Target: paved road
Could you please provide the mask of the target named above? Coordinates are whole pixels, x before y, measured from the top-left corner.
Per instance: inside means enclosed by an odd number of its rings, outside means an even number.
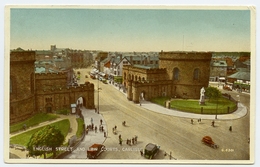
[[[139,150],[143,148],[146,144],[150,142],[159,144],[161,147],[161,152],[155,159],[169,159],[169,156],[162,156],[164,152],[170,153],[171,151],[173,157],[179,160],[202,160],[206,159],[211,160],[245,160],[249,159],[249,146],[248,142],[249,132],[249,111],[243,117],[238,119],[224,120],[221,119],[215,120],[215,127],[210,126],[212,119],[202,119],[201,124],[196,121],[191,125],[190,120],[192,118],[185,117],[181,117],[153,112],[144,107],[127,100],[126,96],[113,86],[108,84],[98,83],[102,89],[99,93],[100,112],[106,121],[108,132],[108,137],[104,143],[109,150],[101,154],[100,159],[144,159],[139,155]],[[219,149],[213,149],[201,143],[202,136],[210,135],[213,139],[220,147]],[[112,134],[112,128],[117,125],[119,133],[124,141],[122,147],[118,142],[118,135]],[[138,140],[137,144],[130,146],[126,145],[125,141],[136,135],[138,136]],[[97,85],[97,80],[89,79],[89,81]],[[122,121],[127,121],[127,127],[122,126]],[[242,95],[240,99],[243,104],[244,100],[248,100],[248,97],[244,99]],[[233,132],[228,131],[229,126],[233,126]],[[96,97],[96,105],[98,99]]]
[[[144,159],[139,152],[149,142],[160,144],[161,150],[155,159],[164,159],[169,160],[170,151],[172,156],[172,160],[176,159],[181,160],[247,160],[250,154],[248,141],[249,133],[249,109],[250,95],[246,94],[239,94],[241,103],[240,108],[235,114],[231,114],[227,116],[219,116],[215,123],[215,127],[211,127],[211,122],[214,116],[187,114],[171,110],[143,101],[141,106],[132,102],[127,100],[126,95],[121,92],[117,87],[109,84],[104,84],[100,82],[99,85],[102,89],[99,93],[100,114],[95,113],[94,110],[88,110],[82,108],[86,126],[90,123],[92,117],[95,125],[99,125],[99,120],[103,119],[104,127],[108,136],[104,138],[104,134],[100,132],[90,132],[74,152],[66,157],[68,159],[86,159],[86,150],[92,143],[102,143],[106,146],[107,150],[99,156],[99,159],[124,159],[125,162],[131,162],[131,159]],[[202,144],[201,140],[204,135],[210,135],[220,147],[219,149],[214,149]],[[130,139],[135,136],[139,136],[136,144],[130,146],[126,144],[126,139]],[[87,80],[95,84],[95,90],[97,90],[97,80],[88,79],[81,77],[81,84]],[[112,128],[116,125],[118,134],[112,134]],[[123,140],[123,144],[119,146],[119,135],[121,135]],[[237,97],[238,92],[229,92],[233,97]],[[88,71],[81,69],[82,76],[86,75]],[[97,91],[95,91],[95,104],[97,104]],[[197,122],[195,118],[202,118],[202,122]],[[194,124],[189,123],[192,117],[195,121]],[[229,132],[228,127],[233,126],[233,131]],[[122,121],[126,121],[127,126],[122,126]],[[166,151],[167,156],[163,156]]]

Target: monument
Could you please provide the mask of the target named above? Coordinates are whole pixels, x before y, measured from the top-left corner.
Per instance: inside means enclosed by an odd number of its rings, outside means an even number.
[[[200,91],[200,97],[199,104],[201,105],[205,105],[205,94],[204,96],[205,90],[203,86]]]

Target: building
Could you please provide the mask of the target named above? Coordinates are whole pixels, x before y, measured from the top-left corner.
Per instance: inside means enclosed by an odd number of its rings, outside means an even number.
[[[80,97],[84,100],[82,105],[88,108],[94,108],[94,85],[88,82],[84,84],[77,86],[68,86],[68,78],[70,70],[62,72],[51,72],[47,71],[39,73],[35,73],[35,60],[36,52],[34,51],[15,50],[10,52],[10,122],[11,124],[19,122],[24,120],[32,116],[37,113],[43,112],[50,113],[54,113],[59,110],[64,109],[71,110],[71,104],[78,104],[77,102]]]
[[[210,64],[212,53],[208,52],[165,52],[161,51],[159,54],[159,68],[139,65],[132,65],[134,66],[127,65],[123,67],[123,83],[127,90],[127,98],[135,103],[139,103],[141,99],[149,100],[153,98],[163,96],[167,97],[186,98],[200,98],[200,88],[208,86],[210,74]]]
[[[225,82],[226,80],[228,68],[228,66],[226,62],[226,60],[214,60],[214,58],[211,62],[210,69],[210,81],[217,82]]]

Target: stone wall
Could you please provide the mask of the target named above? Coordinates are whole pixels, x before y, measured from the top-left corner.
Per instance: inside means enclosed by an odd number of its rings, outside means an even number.
[[[37,87],[36,110],[39,112],[54,112],[58,110],[65,109],[69,109],[70,111],[70,105],[72,104],[76,104],[78,99],[78,98],[82,97],[83,99],[83,104],[86,108],[93,109],[94,107],[94,85],[91,83],[87,82],[84,84],[77,86],[67,86],[66,81],[67,74],[65,73],[56,73],[54,74],[37,74],[36,77]]]

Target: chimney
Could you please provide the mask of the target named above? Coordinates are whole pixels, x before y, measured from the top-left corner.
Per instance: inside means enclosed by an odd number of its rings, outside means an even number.
[[[151,55],[148,55],[147,60],[147,64],[150,64],[150,59],[151,61],[150,56]]]
[[[132,66],[133,64],[133,56],[131,54],[130,58],[130,62]]]

